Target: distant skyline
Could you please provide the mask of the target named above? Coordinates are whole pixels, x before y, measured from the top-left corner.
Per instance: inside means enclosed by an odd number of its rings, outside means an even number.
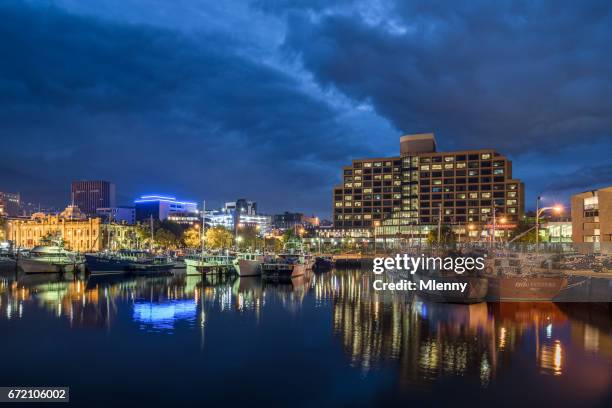
[[[70,202],[70,183],[74,180],[109,180],[117,185],[117,204],[126,205],[144,193],[168,194],[216,207],[241,197],[258,202],[263,213],[298,211],[330,218],[332,187],[339,182],[342,168],[356,158],[399,156],[399,137],[406,133],[435,132],[440,151],[492,147],[512,159],[514,176],[526,182],[526,209],[532,209],[539,194],[548,202],[567,202],[571,194],[612,184],[612,56],[608,50],[612,37],[612,4],[598,1],[489,2],[403,1],[224,1],[102,0],[96,1],[56,0],[0,2],[0,50],[4,58],[0,68],[0,191],[20,192],[24,200],[62,207]]]

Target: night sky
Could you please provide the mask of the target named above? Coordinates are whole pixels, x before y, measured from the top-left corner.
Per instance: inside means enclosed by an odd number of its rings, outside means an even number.
[[[494,148],[513,158],[514,175],[526,183],[528,209],[540,193],[547,201],[567,200],[571,193],[612,184],[612,3],[605,1],[468,1],[461,5],[454,1],[273,1],[105,0],[17,1],[0,1],[0,191],[20,191],[24,199],[59,206],[69,203],[69,182],[74,179],[107,179],[117,184],[119,204],[129,204],[141,193],[164,193],[216,205],[241,197],[256,200],[264,212],[295,210],[330,217],[332,188],[340,179],[341,167],[355,158],[399,155],[400,134],[434,131],[440,150]]]

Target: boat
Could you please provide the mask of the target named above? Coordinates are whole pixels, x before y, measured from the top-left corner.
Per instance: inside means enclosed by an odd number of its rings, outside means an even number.
[[[169,271],[174,268],[174,261],[166,257],[160,256],[155,256],[146,251],[138,250],[121,250],[114,252],[108,252],[85,254],[87,264],[87,268],[91,275],[115,274],[128,273],[153,273]]]
[[[55,273],[78,272],[84,264],[84,260],[76,253],[65,250],[62,245],[41,245],[33,248],[26,254],[20,255],[17,260],[17,268],[25,273]]]
[[[129,263],[128,268],[128,272],[135,275],[142,275],[164,273],[170,273],[174,266],[174,262],[170,258],[163,256],[154,256],[147,258],[142,258]]]
[[[298,277],[304,275],[306,270],[307,270],[304,256],[299,254],[286,253],[277,255],[275,258],[267,261],[262,264],[262,277],[266,279],[271,279],[275,280],[282,279],[289,279]]]
[[[223,254],[213,254],[201,253],[199,254],[194,254],[185,256],[184,259],[187,269],[195,270],[201,273],[206,273],[215,270],[224,269],[228,269],[232,267],[234,257]]]
[[[260,276],[262,272],[262,265],[265,263],[267,257],[263,254],[246,252],[238,253],[237,252],[236,256],[233,260],[233,265],[236,272],[240,277],[255,276]]]
[[[334,262],[332,257],[319,256],[315,258],[315,262],[313,268],[314,271],[319,272],[324,272],[329,270],[333,268],[334,266]]]
[[[521,254],[506,252],[494,253],[485,263],[485,273],[489,283],[488,300],[497,301],[551,301],[567,287],[568,279],[561,271],[552,269],[551,264],[545,255]]]

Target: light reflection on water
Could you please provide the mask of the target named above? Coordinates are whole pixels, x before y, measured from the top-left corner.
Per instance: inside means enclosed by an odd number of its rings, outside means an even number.
[[[485,303],[466,305],[431,303],[417,297],[383,294],[371,290],[372,277],[359,271],[334,271],[321,275],[310,275],[287,283],[266,283],[257,278],[242,279],[224,276],[200,277],[177,272],[172,276],[138,278],[116,277],[84,280],[44,276],[3,276],[0,282],[0,322],[25,321],[36,312],[43,311],[45,318],[69,321],[70,329],[100,328],[107,332],[127,329],[116,322],[124,315],[145,335],[165,334],[198,336],[203,351],[208,336],[233,336],[232,325],[254,324],[253,343],[262,324],[282,315],[303,323],[304,315],[314,315],[318,321],[330,319],[331,349],[339,344],[346,365],[364,375],[391,370],[401,390],[421,388],[442,379],[457,378],[474,379],[483,390],[503,378],[506,372],[521,376],[522,371],[546,377],[570,377],[576,383],[588,382],[589,392],[602,396],[610,393],[612,365],[612,322],[609,307],[577,304],[529,303]],[[217,334],[208,325],[210,321],[232,323],[225,326],[216,326]],[[597,380],[590,381],[589,376],[597,376]],[[274,335],[282,338],[282,330]]]

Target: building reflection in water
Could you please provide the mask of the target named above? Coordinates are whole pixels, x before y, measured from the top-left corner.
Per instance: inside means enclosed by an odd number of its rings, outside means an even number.
[[[433,303],[409,295],[382,293],[371,290],[373,277],[360,271],[333,271],[322,275],[310,275],[285,283],[265,283],[257,278],[238,278],[219,275],[205,277],[180,273],[170,276],[138,278],[117,277],[81,280],[69,277],[35,275],[21,276],[8,275],[0,277],[0,319],[23,319],[36,308],[44,310],[52,316],[68,320],[73,327],[96,327],[111,331],[121,303],[131,306],[131,317],[139,329],[149,332],[172,332],[183,324],[199,333],[204,348],[205,331],[212,319],[222,319],[225,314],[234,314],[257,325],[265,316],[266,308],[279,306],[291,315],[300,311],[306,298],[312,298],[318,313],[331,313],[334,337],[343,345],[349,364],[367,373],[389,363],[396,368],[400,385],[423,385],[448,376],[462,376],[479,379],[480,384],[485,387],[517,357],[527,358],[540,374],[562,377],[566,374],[571,355],[591,354],[612,362],[612,330],[608,310],[603,313],[594,313],[589,305],[559,305],[551,303],[504,303],[464,305]]]
[[[333,329],[350,358],[351,364],[366,372],[383,363],[394,363],[398,366],[400,382],[405,385],[423,384],[445,376],[467,376],[479,378],[482,386],[487,386],[497,373],[510,363],[513,356],[532,355],[532,361],[542,374],[560,376],[564,375],[567,358],[566,343],[571,342],[573,351],[598,353],[607,361],[612,361],[612,342],[609,313],[603,312],[604,317],[598,326],[586,323],[583,319],[569,318],[567,312],[577,310],[577,305],[565,305],[564,310],[554,303],[504,303],[464,305],[427,302],[417,297],[395,296],[383,296],[371,290],[371,277],[359,271],[339,271],[320,277],[314,291],[319,303],[329,298],[332,303]],[[602,353],[600,343],[605,343],[607,351]]]

